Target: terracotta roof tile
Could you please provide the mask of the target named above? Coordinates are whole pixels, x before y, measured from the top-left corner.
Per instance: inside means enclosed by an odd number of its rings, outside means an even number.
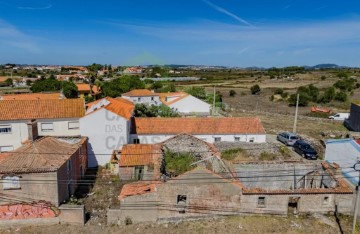
[[[152,92],[152,91],[145,89],[136,89],[134,90],[129,91],[131,92],[123,93],[122,96],[136,97],[147,96],[158,96],[158,94]]]
[[[79,118],[85,115],[85,105],[83,99],[55,99],[53,100],[4,100],[0,101],[0,120],[16,120],[39,119],[69,118]]]
[[[264,134],[265,131],[261,122],[258,117],[233,117],[229,118],[223,117],[225,118],[135,118],[135,126],[132,130],[133,134],[147,135],[156,134],[176,134],[185,133],[194,135],[199,134],[240,134],[244,133],[251,134]]]
[[[91,103],[87,103],[88,109],[87,115],[92,113],[95,111],[91,111],[91,108],[95,105],[99,104],[104,101],[105,101],[109,102],[103,106],[100,106],[96,109],[98,110],[102,108],[104,108],[114,113],[127,119],[131,119],[134,109],[135,109],[135,105],[131,102],[123,98],[113,98],[107,97],[100,100]]]
[[[139,195],[154,192],[156,188],[156,186],[157,186],[163,183],[159,181],[140,181],[138,182],[127,184],[125,184],[122,189],[119,196],[118,197],[119,200],[121,200],[129,196]]]
[[[10,94],[2,95],[0,96],[0,100],[46,100],[57,99],[61,99],[61,94],[59,93],[32,93],[28,94]]]
[[[53,137],[43,137],[33,142],[21,147],[14,151],[8,152],[4,155],[8,155],[0,162],[0,173],[30,173],[51,172],[56,171],[78,150],[79,146],[85,142],[86,138],[79,139],[78,143],[71,144],[57,138]]]
[[[121,151],[121,153],[119,163],[121,167],[132,166],[136,166],[154,164],[159,164],[159,160],[160,160],[162,156],[162,152],[161,145],[159,144],[152,145],[150,144],[127,144],[129,145],[124,145]]]
[[[79,92],[90,92],[90,84],[76,84],[77,87]],[[92,91],[94,94],[98,94],[100,92],[99,88],[95,85],[92,86]]]

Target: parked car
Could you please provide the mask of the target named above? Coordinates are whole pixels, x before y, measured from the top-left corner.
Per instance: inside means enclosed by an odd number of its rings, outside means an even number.
[[[316,160],[318,156],[316,151],[311,145],[306,142],[302,140],[299,140],[295,142],[293,146],[294,151],[298,153],[300,155],[307,159],[312,159]]]
[[[277,137],[277,140],[283,143],[288,146],[292,146],[298,139],[299,141],[299,137],[295,134],[290,132],[282,132],[284,133],[280,133]]]
[[[329,119],[341,121],[345,121],[343,120],[348,119],[350,114],[348,113],[336,113],[336,114],[329,117]]]

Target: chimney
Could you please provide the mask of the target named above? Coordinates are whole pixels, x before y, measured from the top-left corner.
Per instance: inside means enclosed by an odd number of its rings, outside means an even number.
[[[31,120],[27,123],[28,131],[28,140],[31,141],[35,141],[38,137],[38,129],[37,122],[34,118],[33,120]]]

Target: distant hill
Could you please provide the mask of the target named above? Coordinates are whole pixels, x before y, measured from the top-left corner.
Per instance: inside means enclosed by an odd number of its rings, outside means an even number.
[[[310,67],[310,69],[332,69],[341,68],[345,68],[345,66],[340,66],[336,64],[320,64]]]

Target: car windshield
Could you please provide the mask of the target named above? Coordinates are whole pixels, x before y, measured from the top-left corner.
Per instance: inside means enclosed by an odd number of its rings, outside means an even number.
[[[310,149],[311,147],[312,146],[306,144],[302,146],[304,149]]]
[[[291,136],[290,139],[293,140],[297,140],[299,138],[295,136]]]

